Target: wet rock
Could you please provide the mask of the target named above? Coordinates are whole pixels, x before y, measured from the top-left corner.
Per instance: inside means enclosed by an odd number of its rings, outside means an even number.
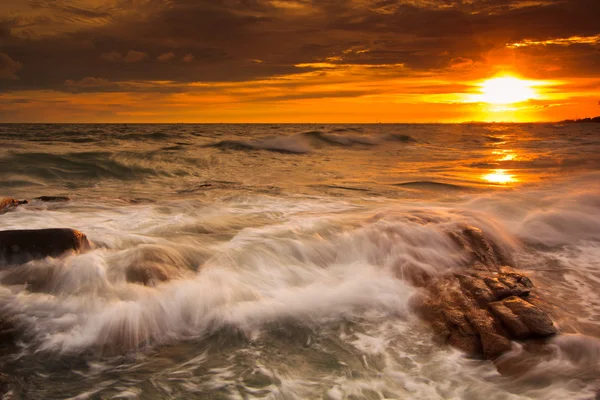
[[[483,280],[478,277],[469,276],[463,275],[456,275],[459,281],[462,288],[470,293],[479,303],[486,304],[494,300],[494,295],[490,289]]]
[[[514,284],[507,284],[505,279],[501,280],[495,277],[487,277],[483,279],[484,282],[492,292],[494,300],[501,300],[508,297],[516,296],[525,297],[530,295],[530,289],[519,282],[515,282]]]
[[[506,352],[511,350],[512,346],[511,341],[505,337],[501,335],[493,333],[482,333],[480,337],[482,345],[482,350],[484,358],[489,359],[495,359]]]
[[[5,345],[13,342],[15,331],[15,320],[11,317],[7,315],[0,315],[0,348]]]
[[[455,332],[451,334],[447,342],[447,344],[460,350],[470,355],[478,355],[482,353],[482,344],[479,335],[464,335]]]
[[[449,328],[451,332],[456,332],[462,336],[468,336],[477,335],[476,331],[471,325],[461,310],[449,308],[442,310],[443,317],[445,318],[446,324]]]
[[[395,267],[396,276],[402,280],[406,281],[412,285],[416,287],[422,287],[427,285],[432,278],[431,274],[419,267],[415,265],[407,264],[403,263]]]
[[[539,308],[532,304],[516,296],[502,300],[502,307],[495,303],[489,305],[494,312],[506,325],[508,321],[513,324],[515,316],[522,325],[527,328],[529,334],[525,337],[544,337],[556,334],[557,330],[549,316]]]
[[[132,283],[138,283],[147,286],[156,286],[158,283],[170,280],[173,275],[172,268],[168,268],[167,266],[156,263],[148,263],[144,264],[137,264],[129,266],[126,270],[126,281]]]
[[[19,205],[19,201],[15,199],[11,198],[0,198],[0,214],[3,214],[15,208]]]
[[[503,302],[497,302],[495,303],[490,303],[489,307],[493,314],[499,318],[502,323],[509,331],[512,337],[516,339],[526,339],[531,337],[531,332],[527,326],[517,317],[509,308],[505,306]]]
[[[88,249],[90,246],[88,239],[83,233],[74,229],[41,229],[39,230],[20,230],[0,231],[0,265],[5,264],[12,265],[25,263],[32,260],[48,257],[56,257],[70,251],[82,251]]]
[[[40,196],[33,199],[36,200],[44,202],[67,202],[71,200],[71,198],[70,197],[62,196]]]
[[[472,356],[495,359],[512,348],[511,340],[520,340],[536,338],[552,335],[557,332],[550,317],[540,308],[522,299],[529,298],[533,286],[528,278],[511,268],[496,268],[491,267],[486,270],[445,276],[431,283],[424,288],[424,293],[416,302],[416,307],[421,317],[430,323],[436,336],[440,342],[448,344],[461,350]]]
[[[469,257],[472,269],[487,271],[496,271],[500,265],[511,265],[512,261],[506,253],[494,241],[489,239],[487,235],[481,230],[474,227],[468,226],[463,228],[460,232],[449,232],[449,235],[455,243],[457,243]]]
[[[16,398],[14,395],[15,390],[15,386],[16,380],[12,377],[3,373],[0,373],[0,396],[3,400],[6,399],[12,399]]]
[[[245,378],[244,381],[245,385],[254,388],[262,388],[281,382],[277,378],[273,378],[259,371],[255,371]]]

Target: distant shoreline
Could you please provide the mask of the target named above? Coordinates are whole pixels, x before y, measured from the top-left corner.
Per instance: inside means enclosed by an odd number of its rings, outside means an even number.
[[[600,116],[599,116],[592,118],[574,119],[570,119],[562,121],[560,122],[563,123],[600,123]]]

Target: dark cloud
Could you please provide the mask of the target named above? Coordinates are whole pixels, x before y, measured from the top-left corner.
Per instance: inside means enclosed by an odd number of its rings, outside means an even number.
[[[104,5],[58,0],[32,0],[22,13],[0,14],[0,90],[40,89],[101,91],[112,85],[91,85],[91,76],[108,82],[131,81],[165,81],[190,82],[241,81],[306,72],[295,65],[327,61],[361,65],[405,65],[406,71],[433,72],[447,68],[460,69],[484,62],[491,52],[506,50],[507,43],[600,34],[597,18],[600,13],[600,1],[593,0],[384,0],[107,0]],[[520,57],[540,66],[536,69],[522,65],[528,72],[542,76],[581,73],[598,76],[600,57],[597,44],[511,48],[518,67]]]
[[[13,80],[17,80],[19,79],[15,72],[19,71],[22,67],[22,64],[14,60],[7,54],[0,52],[0,79]]]

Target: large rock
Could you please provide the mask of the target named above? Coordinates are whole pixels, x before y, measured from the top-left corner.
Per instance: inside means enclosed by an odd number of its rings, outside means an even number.
[[[424,319],[429,322],[440,341],[457,348],[472,356],[494,359],[512,348],[511,340],[520,340],[538,338],[556,334],[557,330],[551,319],[543,310],[527,301],[530,297],[533,286],[529,278],[509,267],[500,267],[495,269],[491,265],[483,271],[479,267],[475,272],[449,275],[434,281],[424,288],[425,294],[417,304],[417,310]]]
[[[74,229],[42,229],[38,230],[20,230],[0,231],[0,266],[4,264],[10,265],[21,264],[31,260],[44,258],[49,256],[56,257],[70,251],[78,252],[88,249],[90,246],[88,239],[82,232]]]

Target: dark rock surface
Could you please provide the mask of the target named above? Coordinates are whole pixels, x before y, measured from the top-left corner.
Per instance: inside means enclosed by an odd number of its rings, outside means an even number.
[[[82,233],[74,229],[42,229],[38,230],[20,230],[0,231],[0,266],[4,264],[10,265],[21,264],[31,260],[44,258],[49,256],[56,257],[70,251],[82,251],[88,249],[90,245],[86,236]]]
[[[5,399],[12,399],[17,398],[14,396],[15,388],[14,390],[15,383],[15,379],[7,374],[0,373],[0,398]]]
[[[71,198],[64,196],[42,196],[32,199],[35,200],[41,201],[44,202],[67,202],[71,200]]]

